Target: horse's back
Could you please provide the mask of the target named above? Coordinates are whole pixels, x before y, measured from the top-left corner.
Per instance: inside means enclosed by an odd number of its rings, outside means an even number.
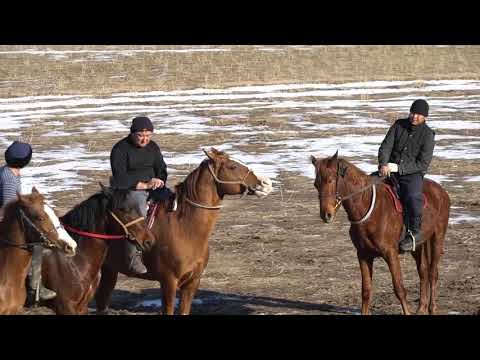
[[[450,207],[450,198],[446,190],[437,182],[433,180],[428,178],[424,178],[423,188],[423,192],[426,194],[428,199],[431,200],[436,200],[440,201],[444,203],[449,207]]]

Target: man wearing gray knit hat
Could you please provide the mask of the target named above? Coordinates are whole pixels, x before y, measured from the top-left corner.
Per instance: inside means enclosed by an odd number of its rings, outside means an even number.
[[[409,118],[397,120],[389,130],[380,147],[378,155],[379,167],[379,175],[384,176],[394,176],[399,184],[399,195],[406,213],[405,217],[407,230],[405,237],[400,241],[400,252],[412,251],[424,241],[421,230],[423,202],[423,179],[431,162],[433,156],[435,132],[425,123],[429,113],[429,105],[424,99],[418,99],[413,102],[410,108]]]
[[[142,116],[133,118],[128,136],[116,143],[112,149],[110,157],[112,173],[112,181],[111,185],[116,188],[134,190],[138,190],[138,195],[139,201],[144,201],[148,198],[153,201],[168,200],[168,211],[176,211],[176,195],[170,189],[166,187],[167,175],[167,167],[160,149],[156,142],[151,139],[154,129],[151,120],[147,117]],[[138,275],[148,272],[142,261],[141,251],[131,242],[125,241],[126,248],[125,254],[128,270],[132,275]],[[147,211],[145,205],[145,217]]]

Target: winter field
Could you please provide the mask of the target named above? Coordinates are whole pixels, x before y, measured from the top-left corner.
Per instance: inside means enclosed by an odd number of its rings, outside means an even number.
[[[3,150],[15,139],[29,140],[34,150],[31,165],[23,170],[23,191],[28,193],[34,184],[61,214],[99,190],[98,182],[108,183],[110,172],[109,154],[113,144],[128,134],[131,118],[141,115],[150,117],[155,127],[154,140],[160,145],[169,169],[168,187],[173,187],[204,159],[202,148],[213,146],[238,158],[274,181],[274,193],[262,200],[228,198],[210,242],[211,256],[193,307],[193,314],[357,314],[361,303],[361,280],[356,255],[348,234],[349,225],[343,209],[334,225],[323,224],[318,215],[318,199],[313,185],[314,171],[308,156],[327,157],[336,152],[368,172],[376,170],[378,148],[389,126],[398,118],[406,116],[413,99],[426,98],[430,105],[428,124],[437,133],[434,157],[427,176],[445,187],[452,200],[451,216],[439,278],[439,307],[442,314],[474,314],[480,308],[480,247],[477,233],[480,229],[480,108],[480,47],[288,46],[170,46],[132,47],[0,46],[0,145]],[[159,311],[159,284],[150,281],[121,277],[113,297],[113,314],[141,314]],[[375,262],[373,314],[400,314],[400,305],[394,294],[388,269],[381,259]],[[414,311],[418,298],[418,279],[413,258],[403,255],[402,268],[410,306]],[[49,309],[42,307],[26,313],[52,313]]]

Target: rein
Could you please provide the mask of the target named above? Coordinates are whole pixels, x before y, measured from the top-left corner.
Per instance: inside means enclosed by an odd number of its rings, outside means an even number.
[[[4,239],[0,238],[0,242],[7,246],[14,247],[24,250],[29,251],[35,246],[40,245],[49,248],[56,248],[57,246],[53,244],[45,234],[27,217],[22,209],[19,209],[20,219],[21,217],[22,227],[25,234],[26,234],[25,224],[24,220],[40,235],[41,241],[29,242],[24,244],[20,244],[7,240],[9,239]]]
[[[250,168],[246,167],[248,168],[248,172],[247,173],[242,180],[238,181],[228,181],[219,179],[215,174],[212,168],[211,163],[208,163],[208,168],[212,176],[217,184],[232,184],[243,185],[245,186],[245,190],[242,195],[240,199],[243,199],[249,191],[249,187],[245,182],[246,179],[249,175],[252,172]],[[213,206],[205,205],[197,203],[185,197],[185,200],[190,204],[196,207],[209,210],[216,210],[220,209],[224,206],[223,205]]]
[[[97,238],[107,240],[119,240],[127,238],[132,239],[133,237],[127,228],[132,225],[144,220],[144,217],[140,217],[126,224],[123,223],[114,213],[110,211],[110,213],[115,220],[121,225],[125,233],[124,235],[109,235],[83,231],[72,227],[63,223],[62,224],[67,230],[78,235],[93,238]]]
[[[340,195],[338,188],[339,181],[340,177],[344,179],[347,169],[346,167],[340,168],[339,160],[337,161],[336,184],[336,188],[335,195],[336,203],[334,209],[335,213],[340,205],[345,201],[367,190],[372,186],[372,198],[369,209],[365,215],[360,220],[356,221],[349,219],[350,223],[355,225],[360,224],[368,220],[372,213],[375,206],[376,198],[376,189],[375,185],[381,183],[386,177],[379,177],[371,182],[371,183],[345,196]]]

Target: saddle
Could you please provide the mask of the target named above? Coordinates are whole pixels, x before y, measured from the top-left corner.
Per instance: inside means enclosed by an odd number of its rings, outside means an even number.
[[[401,233],[400,237],[398,241],[400,242],[405,236],[407,231],[407,226],[408,220],[406,212],[404,212],[402,203],[399,195],[400,191],[400,186],[397,179],[393,176],[385,178],[383,182],[388,193],[394,205],[395,211],[403,215],[403,224]],[[428,208],[428,202],[425,193],[423,193],[423,208]],[[379,177],[378,170],[377,172],[371,173],[370,176],[375,177]]]
[[[397,212],[402,213],[403,213],[403,205],[399,196],[400,188],[399,184],[396,178],[394,177],[389,177],[384,180],[384,183],[386,186],[387,193],[389,194],[394,204],[394,206]],[[428,207],[428,202],[425,193],[423,193],[423,207],[424,209]]]

